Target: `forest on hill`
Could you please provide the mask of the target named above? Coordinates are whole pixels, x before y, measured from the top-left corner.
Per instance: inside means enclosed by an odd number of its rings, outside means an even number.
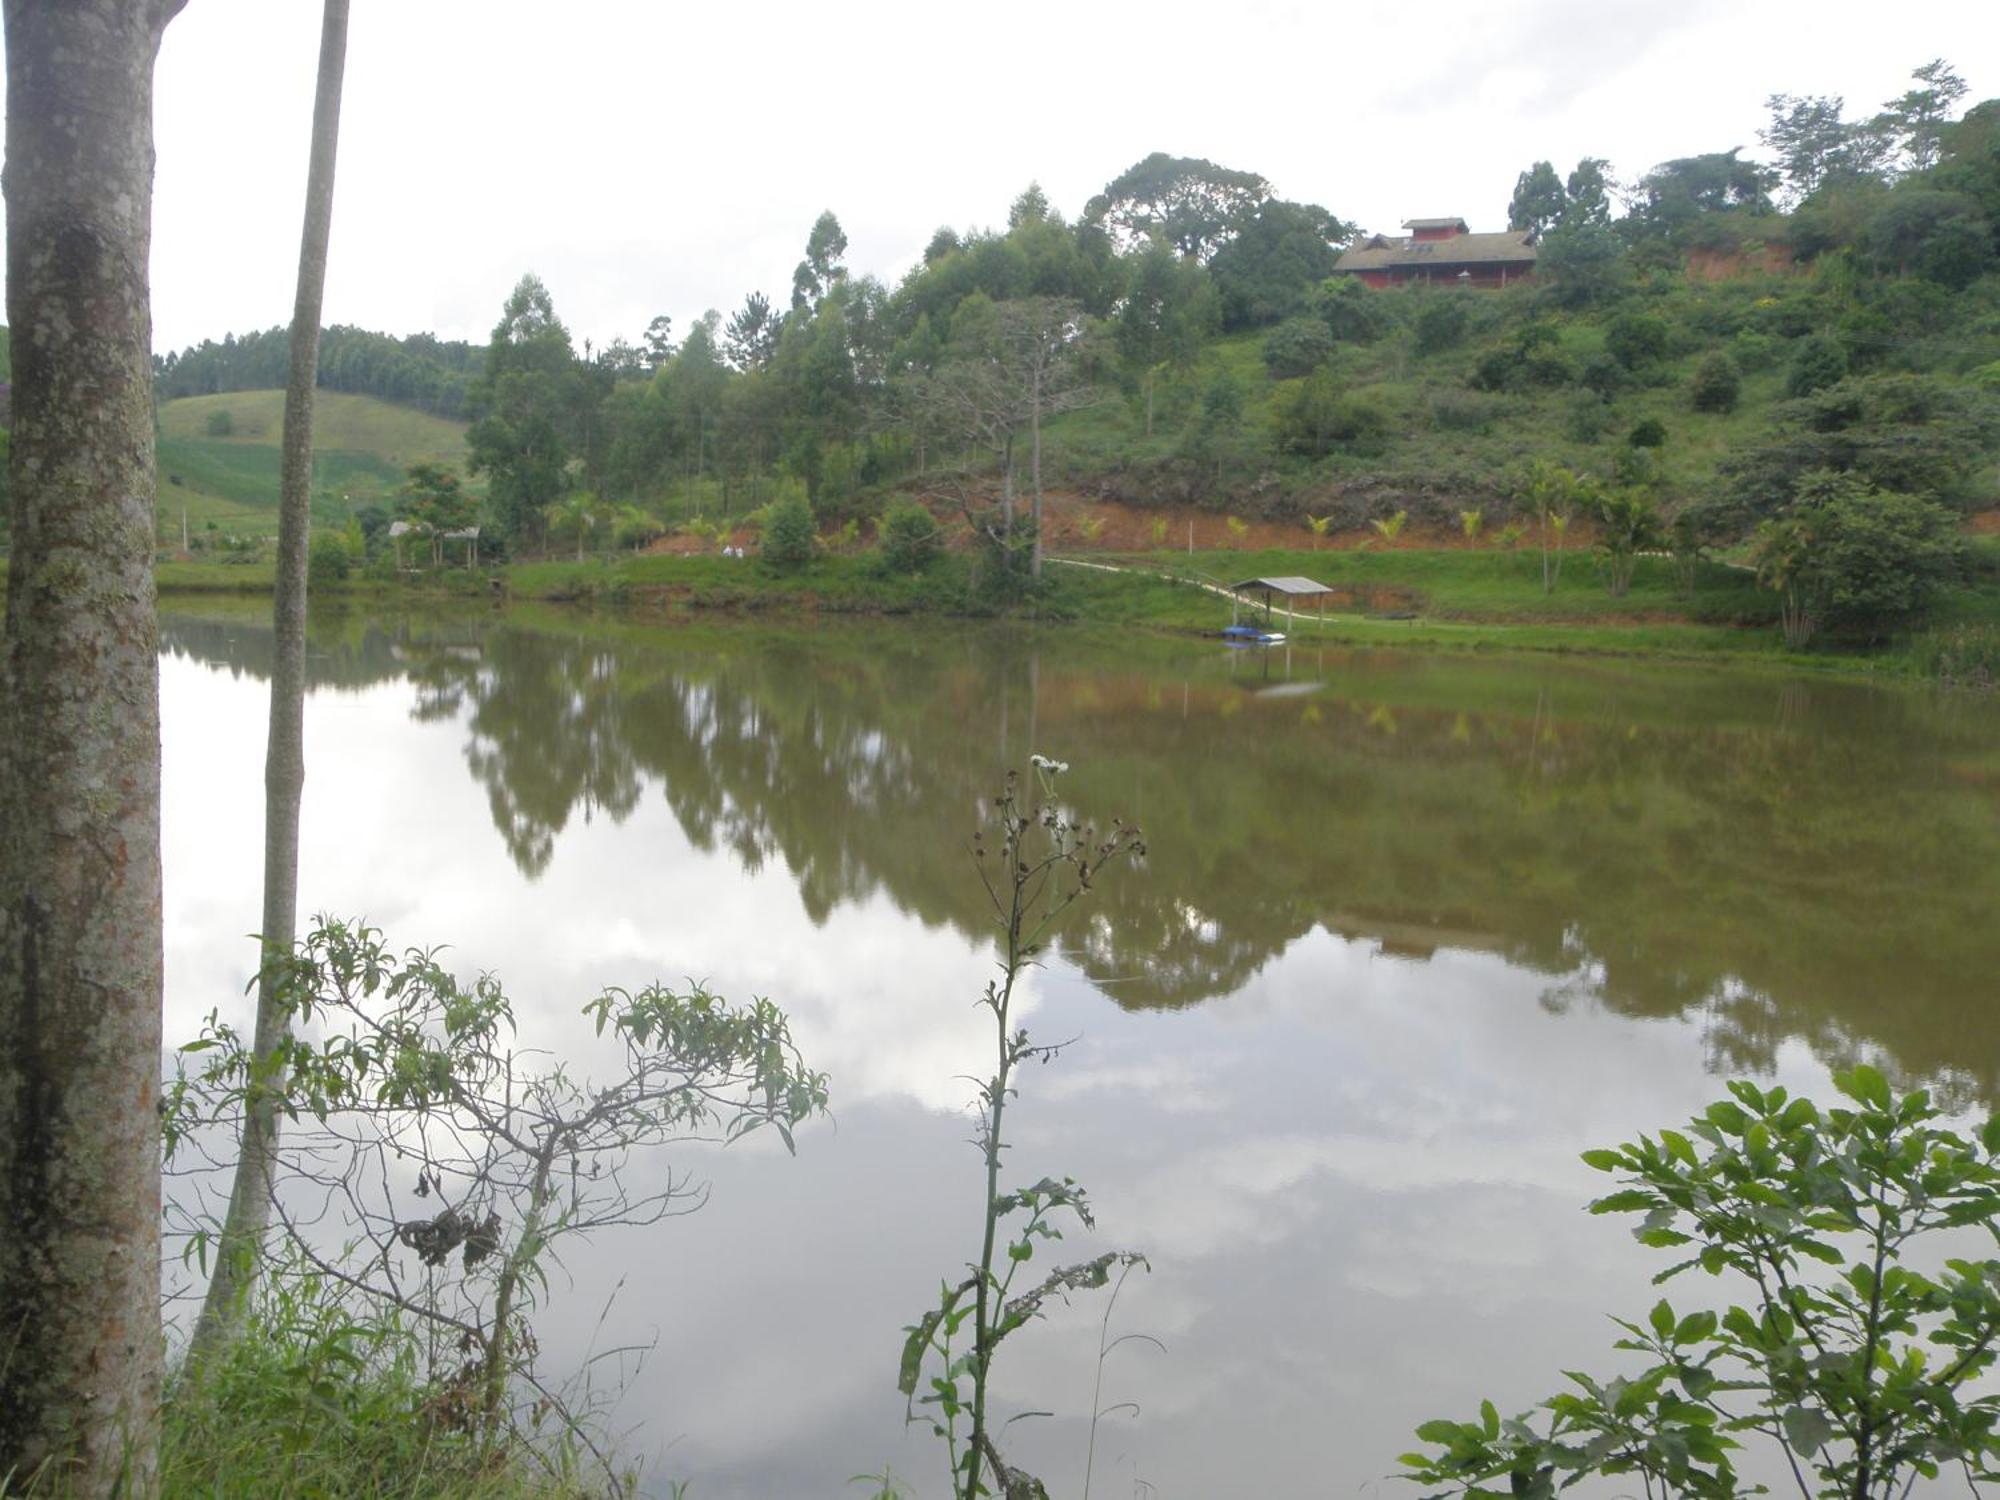
[[[1772,96],[1761,161],[1738,148],[1677,157],[1620,183],[1605,160],[1529,164],[1514,186],[1509,227],[1533,236],[1536,274],[1495,290],[1418,282],[1380,290],[1334,268],[1361,230],[1325,206],[1284,200],[1255,172],[1155,153],[1114,178],[1071,220],[1031,184],[1008,208],[1003,228],[939,231],[896,286],[849,268],[840,220],[829,210],[811,228],[790,287],[676,329],[664,314],[633,339],[577,347],[540,279],[523,276],[484,348],[335,328],[322,348],[322,383],[470,418],[469,468],[483,480],[486,524],[516,547],[545,548],[579,533],[637,543],[688,516],[740,514],[786,495],[806,499],[819,523],[876,515],[902,490],[963,513],[998,545],[1031,550],[1040,493],[1054,485],[1143,504],[1175,503],[1353,529],[1375,521],[1472,534],[1531,508],[1537,463],[1625,495],[1655,538],[1676,521],[1702,545],[1737,540],[1763,521],[1893,496],[1891,528],[1936,537],[1938,516],[1991,506],[2000,381],[2000,99],[1963,108],[1964,84],[1940,61],[1916,69],[1909,92],[1856,120],[1837,98]],[[160,360],[162,397],[276,384],[284,340],[276,329]]]

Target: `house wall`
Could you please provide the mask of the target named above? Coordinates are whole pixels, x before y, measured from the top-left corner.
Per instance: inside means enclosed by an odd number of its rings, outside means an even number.
[[[1413,282],[1426,282],[1441,286],[1461,285],[1479,289],[1497,289],[1533,277],[1533,264],[1490,266],[1395,267],[1356,273],[1365,285],[1379,290]],[[1463,282],[1458,281],[1459,270],[1470,271],[1470,277]]]

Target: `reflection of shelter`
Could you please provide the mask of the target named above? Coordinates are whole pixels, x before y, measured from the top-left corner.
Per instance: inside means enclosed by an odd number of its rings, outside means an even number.
[[[1231,593],[1262,596],[1267,628],[1271,621],[1274,597],[1283,596],[1288,599],[1288,614],[1290,601],[1311,597],[1318,597],[1322,619],[1326,595],[1332,592],[1330,586],[1302,576],[1283,576],[1254,578],[1230,585]]]

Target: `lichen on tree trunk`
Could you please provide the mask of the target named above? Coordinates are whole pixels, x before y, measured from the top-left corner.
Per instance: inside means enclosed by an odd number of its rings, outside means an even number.
[[[180,0],[5,0],[7,308],[13,351],[12,429],[13,545],[0,668],[0,1475],[52,1471],[62,1492],[146,1496],[155,1492],[160,1385],[158,1080],[162,962],[151,331],[147,276],[152,178],[151,78],[161,36]]]

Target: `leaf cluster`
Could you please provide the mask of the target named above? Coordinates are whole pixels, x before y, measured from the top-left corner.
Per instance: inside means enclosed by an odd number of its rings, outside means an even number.
[[[1405,1456],[1411,1477],[1443,1494],[1552,1496],[1594,1475],[1640,1475],[1648,1491],[1722,1497],[1742,1492],[1733,1456],[1748,1438],[1763,1438],[1782,1454],[1802,1496],[1889,1500],[1951,1468],[1974,1484],[1994,1477],[2000,1398],[1983,1385],[2000,1337],[2000,1259],[1951,1256],[1938,1248],[1964,1232],[2000,1239],[2000,1117],[1971,1138],[1948,1127],[1924,1090],[1897,1096],[1879,1070],[1862,1064],[1835,1079],[1848,1104],[1833,1107],[1740,1081],[1686,1126],[1583,1157],[1622,1185],[1590,1205],[1592,1213],[1637,1214],[1636,1239],[1680,1257],[1654,1279],[1661,1283],[1697,1269],[1749,1294],[1720,1308],[1679,1312],[1663,1298],[1640,1320],[1619,1319],[1619,1349],[1640,1357],[1640,1372],[1608,1381],[1571,1371],[1571,1387],[1531,1414],[1503,1422],[1489,1402],[1477,1423],[1429,1422],[1417,1431],[1432,1450]]]

